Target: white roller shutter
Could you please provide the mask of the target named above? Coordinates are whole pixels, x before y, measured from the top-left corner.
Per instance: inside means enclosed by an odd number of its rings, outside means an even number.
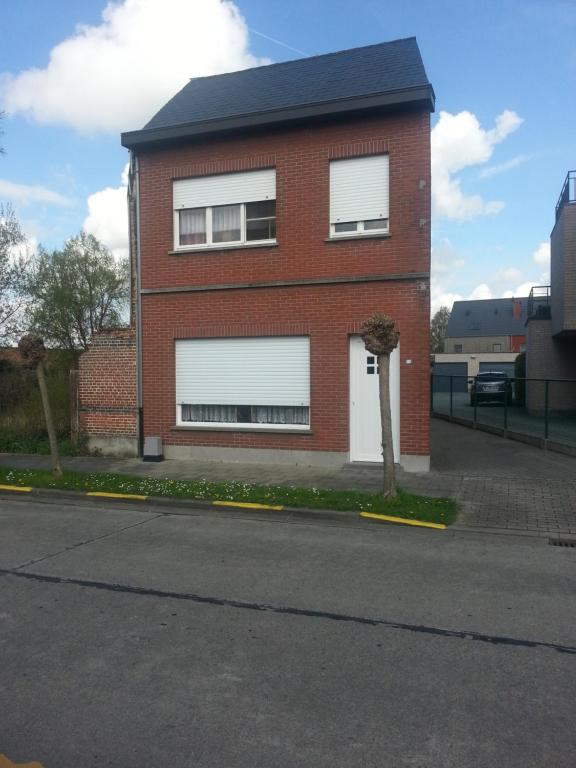
[[[310,369],[308,337],[259,337],[250,338],[176,340],[176,398],[178,404],[310,406]]]
[[[389,166],[388,155],[379,155],[331,161],[330,166],[330,224],[389,218]]]
[[[263,170],[199,177],[173,181],[174,209],[193,208],[234,204],[276,199],[276,169]]]

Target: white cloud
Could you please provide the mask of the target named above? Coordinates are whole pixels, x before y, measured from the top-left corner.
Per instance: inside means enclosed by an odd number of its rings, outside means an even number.
[[[11,182],[0,178],[0,198],[8,199],[21,205],[26,206],[36,203],[41,203],[59,206],[70,206],[74,205],[74,201],[58,193],[44,187],[35,185],[28,185]]]
[[[493,298],[492,290],[490,288],[486,283],[482,283],[474,288],[471,294],[467,298],[474,300],[478,300],[489,299]]]
[[[515,267],[507,267],[501,269],[496,272],[495,277],[496,281],[508,282],[512,282],[517,281],[522,278],[522,274],[521,270]]]
[[[436,283],[432,279],[431,296],[431,310],[432,316],[440,307],[445,306],[451,310],[452,306],[455,301],[465,300],[488,299],[493,298],[493,292],[487,284],[483,283],[475,287],[470,294],[465,295],[455,292],[443,291],[441,286]]]
[[[461,180],[453,175],[468,167],[484,163],[492,156],[495,146],[516,130],[523,121],[514,111],[506,110],[496,118],[495,127],[489,130],[482,128],[476,116],[467,110],[455,115],[441,110],[440,117],[431,134],[432,168],[432,200],[433,212],[436,216],[456,220],[467,220],[478,216],[498,213],[504,206],[503,201],[486,201],[479,195],[465,195],[461,188]]]
[[[43,69],[33,68],[16,74],[4,74],[0,83],[0,97],[7,112],[24,114],[33,120],[45,124],[65,124],[85,133],[104,131],[109,132],[139,128],[191,78],[241,69],[263,63],[249,53],[248,28],[236,5],[228,0],[125,0],[107,3],[98,26],[78,25],[74,34],[52,48],[47,66]]]
[[[550,264],[550,243],[546,241],[540,244],[534,252],[532,256],[533,261],[540,266],[544,267],[549,268]]]
[[[490,178],[515,168],[523,164],[531,158],[527,155],[518,155],[505,162],[487,167],[480,171],[478,175],[480,179]]]
[[[119,187],[108,187],[92,194],[87,198],[88,215],[84,222],[83,228],[87,232],[92,234],[112,251],[116,258],[128,257],[128,240],[129,236],[128,227],[127,196],[128,170],[129,167],[127,163],[122,175],[122,182]]]
[[[432,271],[435,275],[447,273],[451,273],[455,270],[463,267],[465,262],[458,254],[456,250],[448,238],[442,238],[432,249]]]

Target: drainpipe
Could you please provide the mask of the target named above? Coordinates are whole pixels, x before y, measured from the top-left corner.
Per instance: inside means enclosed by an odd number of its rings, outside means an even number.
[[[141,298],[141,261],[140,238],[140,207],[139,184],[139,159],[131,150],[131,168],[133,177],[131,193],[133,197],[135,212],[134,220],[135,232],[135,269],[136,273],[135,288],[135,308],[136,316],[135,320],[136,332],[136,381],[137,385],[136,400],[138,419],[138,456],[143,457],[143,445],[144,441],[143,426],[142,370],[142,321]]]

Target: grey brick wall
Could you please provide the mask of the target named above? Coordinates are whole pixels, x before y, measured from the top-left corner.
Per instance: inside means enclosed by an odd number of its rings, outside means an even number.
[[[552,320],[532,319],[527,324],[527,357],[526,378],[553,379],[563,379],[574,380],[569,382],[555,382],[549,384],[549,407],[551,412],[559,414],[571,412],[576,413],[576,338],[560,339],[553,337]],[[528,411],[535,413],[543,412],[545,407],[545,385],[541,382],[527,382],[526,393]]]

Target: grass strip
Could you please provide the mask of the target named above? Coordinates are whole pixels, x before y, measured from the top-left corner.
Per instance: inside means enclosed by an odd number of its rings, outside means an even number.
[[[89,473],[65,471],[61,478],[53,478],[51,471],[0,467],[0,483],[46,488],[141,495],[212,501],[216,499],[244,503],[248,502],[306,508],[356,512],[369,512],[450,525],[457,518],[457,506],[453,500],[415,495],[399,490],[397,497],[391,500],[385,500],[382,495],[356,491],[331,490],[285,486],[264,486],[238,482],[215,483],[203,479],[192,481],[126,475],[111,473]]]

